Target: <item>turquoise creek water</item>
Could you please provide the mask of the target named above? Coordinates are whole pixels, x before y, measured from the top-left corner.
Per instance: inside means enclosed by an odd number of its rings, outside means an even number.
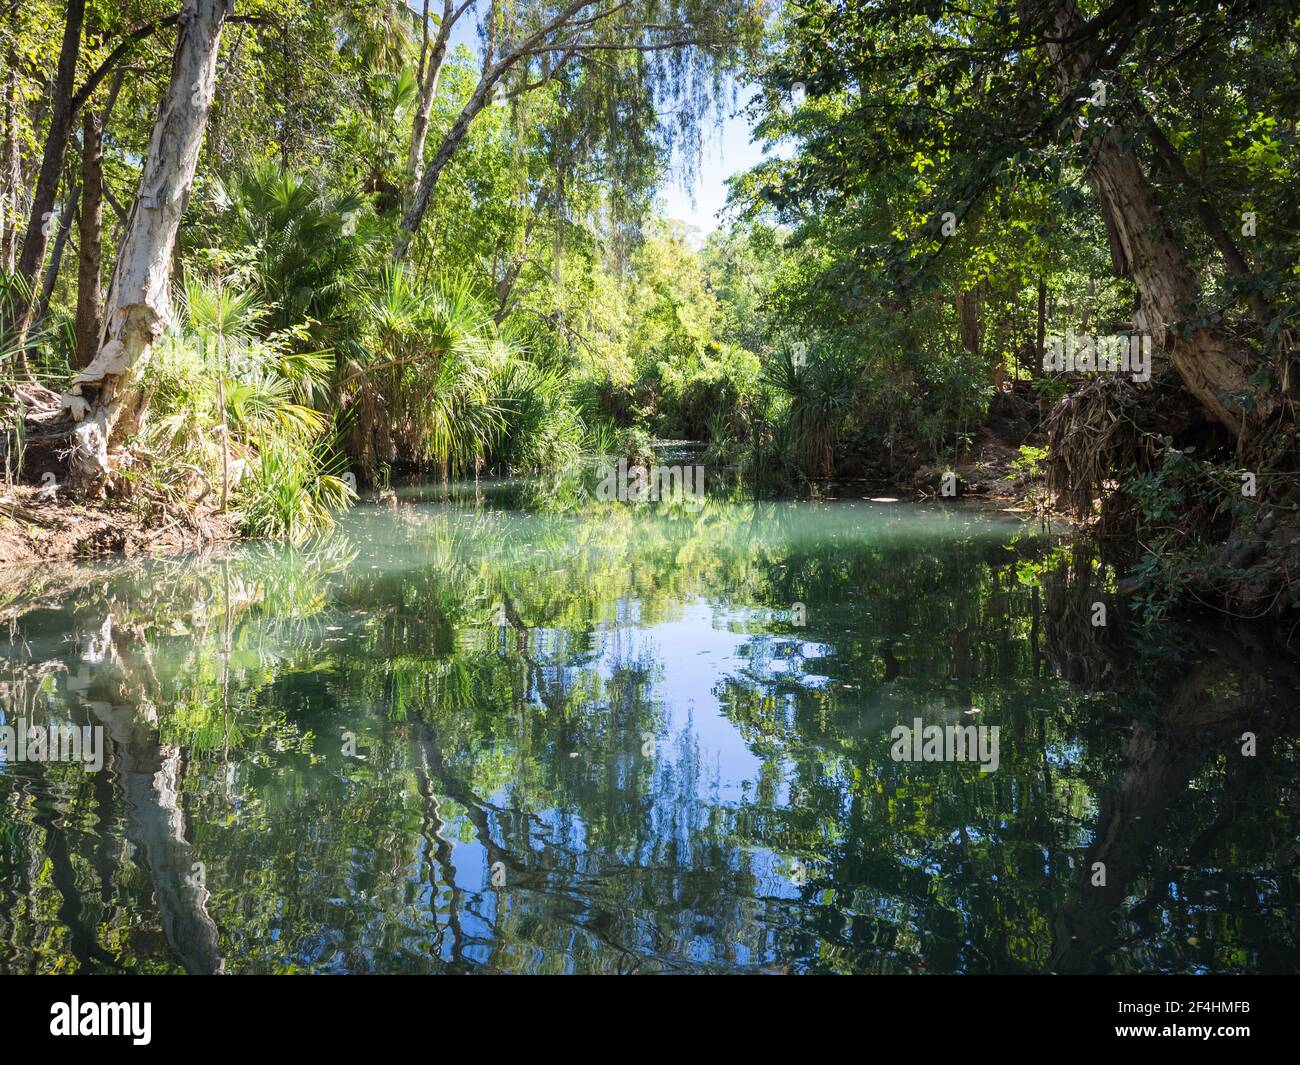
[[[398,507],[358,506],[321,545],[303,548],[253,544],[196,556],[75,566],[66,588],[6,605],[0,703],[13,739],[0,758],[0,972],[961,972],[1296,971],[1300,958],[1297,669],[1268,634],[1212,622],[1137,629],[1069,541],[1011,516],[951,506],[856,501],[595,506],[545,513],[517,506],[510,487],[401,491]],[[82,760],[42,758],[32,728],[67,737],[76,729]]]

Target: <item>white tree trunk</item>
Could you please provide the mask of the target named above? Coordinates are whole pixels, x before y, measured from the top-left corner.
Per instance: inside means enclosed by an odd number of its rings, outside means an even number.
[[[103,485],[111,473],[109,450],[140,428],[144,414],[139,375],[143,363],[170,317],[171,250],[177,234],[187,194],[193,180],[213,92],[220,35],[234,0],[184,0],[170,81],[153,128],[137,197],[129,214],[105,304],[104,329],[96,357],[74,380],[64,402],[80,425],[76,426],[73,475]]]
[[[443,169],[459,147],[476,115],[490,103],[497,85],[507,73],[524,60],[552,33],[570,26],[578,15],[593,5],[594,0],[570,0],[546,23],[533,31],[509,51],[494,60],[490,44],[479,82],[453,125],[444,137],[428,168],[423,171],[413,193],[404,192],[404,200],[409,199],[396,238],[392,257],[399,260],[404,258],[428,208],[432,194]],[[585,21],[584,29],[598,21],[603,15],[596,15]],[[624,3],[607,9],[605,16],[623,9]],[[423,140],[419,151],[423,155]]]
[[[452,27],[466,7],[462,6],[458,11],[453,8],[452,0],[444,0],[444,10],[422,73],[417,106],[414,115],[403,191],[404,209],[409,208],[423,175],[423,158],[432,106],[437,90]],[[425,19],[428,14],[426,2]]]

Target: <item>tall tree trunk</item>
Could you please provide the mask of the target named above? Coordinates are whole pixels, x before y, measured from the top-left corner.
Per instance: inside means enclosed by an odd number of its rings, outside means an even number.
[[[1113,123],[1092,143],[1089,175],[1102,210],[1120,273],[1131,273],[1141,300],[1135,319],[1140,331],[1151,334],[1169,354],[1173,367],[1207,412],[1241,439],[1278,408],[1278,394],[1259,388],[1249,379],[1261,367],[1248,348],[1219,325],[1200,325],[1186,335],[1173,327],[1198,304],[1200,293],[1196,275],[1161,215],[1154,192],[1120,125]],[[1092,58],[1084,49],[1060,42],[1075,39],[1083,23],[1074,0],[1029,0],[1044,17],[1048,34],[1046,49],[1064,91],[1069,91],[1092,74]]]
[[[1028,375],[1032,378],[1038,377],[1041,373],[1045,351],[1046,333],[1046,305],[1047,289],[1045,279],[1040,276],[1037,283],[1036,327],[1035,336],[1035,356],[1031,363]]]
[[[452,0],[444,0],[441,20],[427,57],[422,51],[418,102],[414,115],[403,192],[403,210],[410,208],[423,175],[423,157],[432,105],[436,94],[452,26],[458,15],[454,9]],[[428,0],[424,0],[424,31],[427,35]]]
[[[18,320],[18,342],[22,343],[31,324],[37,305],[36,288],[52,231],[51,221],[68,144],[72,133],[74,81],[80,50],[86,0],[68,0],[64,31],[50,105],[49,127],[18,263],[18,273],[30,288],[30,295]],[[20,368],[25,369],[25,359],[19,353]]]
[[[103,220],[102,121],[93,108],[87,105],[83,118],[82,196],[79,220],[79,250],[77,301],[75,328],[74,368],[80,370],[88,366],[95,355],[103,322],[102,291],[102,224]]]
[[[978,359],[980,355],[982,344],[981,301],[978,288],[967,289],[959,286],[954,293],[954,305],[958,320],[958,338],[962,348]],[[1005,369],[1000,358],[988,366],[988,379],[996,388],[1001,388],[1005,378]]]
[[[184,203],[194,176],[213,91],[221,32],[229,12],[226,0],[184,0],[170,80],[152,131],[138,193],[127,220],[105,306],[105,321],[100,347],[90,365],[75,378],[65,402],[77,421],[74,472],[82,480],[102,486],[111,473],[108,450],[139,429],[145,412],[136,368],[162,333],[170,313],[171,250],[177,235]]]
[[[554,31],[566,25],[580,11],[591,4],[592,0],[569,0],[544,24],[533,31],[504,55],[495,58],[495,22],[489,18],[489,37],[482,73],[478,84],[451,128],[444,137],[428,168],[423,172],[402,218],[393,249],[393,258],[405,259],[410,242],[419,227],[431,201],[432,193],[443,170],[464,139],[473,120],[491,101],[497,85],[507,73],[529,54],[530,50]]]
[[[399,228],[394,250],[394,258],[404,258],[412,238],[418,230],[431,199],[433,190],[444,168],[461,144],[474,118],[489,103],[495,82],[484,79],[479,84],[453,125],[444,138],[428,167],[421,176]]]
[[[957,288],[954,302],[958,317],[959,340],[963,349],[977,357],[980,351],[981,332],[979,295],[977,291]]]
[[[1187,169],[1177,151],[1165,136],[1155,119],[1140,103],[1135,104],[1139,115],[1144,121],[1158,159],[1169,176],[1185,187],[1194,197],[1198,216],[1231,271],[1249,285],[1253,276],[1250,265],[1222,223],[1203,186]],[[1246,297],[1259,328],[1266,330],[1273,317],[1273,312],[1258,290],[1247,288]]]
[[[20,116],[15,52],[12,48],[6,62],[8,70],[4,88],[3,146],[0,150],[0,268],[11,272],[16,266],[17,243],[22,185],[19,143]],[[10,14],[16,9],[16,0]]]
[[[81,190],[80,184],[74,184],[67,194],[59,212],[59,226],[39,297],[35,304],[31,322],[38,327],[45,317],[56,285],[62,258],[73,220],[77,213]]]
[[[1150,187],[1135,156],[1123,146],[1123,134],[1113,127],[1104,137],[1093,158],[1092,181],[1104,210],[1112,216],[1142,301],[1135,318],[1143,332],[1152,334],[1169,353],[1172,365],[1209,414],[1238,435],[1274,411],[1277,397],[1261,391],[1249,380],[1260,366],[1246,346],[1217,325],[1200,325],[1189,337],[1173,328],[1199,302],[1200,290],[1194,273],[1160,216]]]

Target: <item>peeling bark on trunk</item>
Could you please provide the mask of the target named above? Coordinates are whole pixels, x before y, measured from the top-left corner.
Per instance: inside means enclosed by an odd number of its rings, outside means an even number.
[[[1134,320],[1142,332],[1149,333],[1168,352],[1174,368],[1205,410],[1242,440],[1277,408],[1278,395],[1254,386],[1249,379],[1261,367],[1248,348],[1218,325],[1199,326],[1188,337],[1174,327],[1199,302],[1199,285],[1183,249],[1179,247],[1160,213],[1155,194],[1135,154],[1125,144],[1125,132],[1114,122],[1092,146],[1089,175],[1099,200],[1118,273],[1131,272],[1141,300]],[[1049,41],[1045,46],[1064,91],[1091,75],[1091,58],[1085,51]],[[1049,36],[1066,40],[1076,37],[1084,23],[1073,0],[1052,0],[1035,6],[1044,14]]]
[[[1106,134],[1093,159],[1092,180],[1104,210],[1113,218],[1140,294],[1140,306],[1134,317],[1142,332],[1149,333],[1169,352],[1172,364],[1190,390],[1212,416],[1238,435],[1273,410],[1273,397],[1258,394],[1248,378],[1260,367],[1247,348],[1217,326],[1201,326],[1188,337],[1172,328],[1200,300],[1197,279],[1158,214],[1151,189],[1135,157],[1121,147],[1122,135],[1114,128]],[[1255,395],[1255,411],[1249,411],[1243,399]]]
[[[1249,281],[1252,273],[1250,266],[1223,224],[1200,183],[1187,169],[1181,158],[1151,115],[1139,103],[1138,110],[1144,120],[1157,157],[1169,175],[1192,193],[1199,218],[1222,255],[1229,269],[1240,278]],[[1259,327],[1266,330],[1273,317],[1273,311],[1258,291],[1248,291],[1246,298]]]
[[[138,194],[129,215],[105,305],[105,323],[97,354],[76,378],[63,401],[78,422],[72,468],[79,481],[103,487],[112,473],[108,452],[140,428],[144,414],[137,370],[162,332],[170,315],[171,250],[179,227],[185,199],[193,179],[212,96],[221,30],[229,13],[227,0],[184,0],[170,80],[152,132]]]

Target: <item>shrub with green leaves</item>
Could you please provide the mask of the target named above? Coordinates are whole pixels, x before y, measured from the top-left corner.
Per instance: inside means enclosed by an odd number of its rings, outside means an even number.
[[[243,534],[301,540],[331,527],[334,512],[348,505],[352,491],[332,470],[337,464],[328,435],[329,420],[322,412],[298,401],[325,380],[333,367],[328,357],[295,352],[284,335],[263,336],[259,328],[265,311],[252,292],[233,290],[213,280],[191,278],[172,326],[154,350],[145,378],[151,412],[141,441],[153,459],[149,476],[161,485],[200,482],[186,496],[191,504],[220,501]]]

